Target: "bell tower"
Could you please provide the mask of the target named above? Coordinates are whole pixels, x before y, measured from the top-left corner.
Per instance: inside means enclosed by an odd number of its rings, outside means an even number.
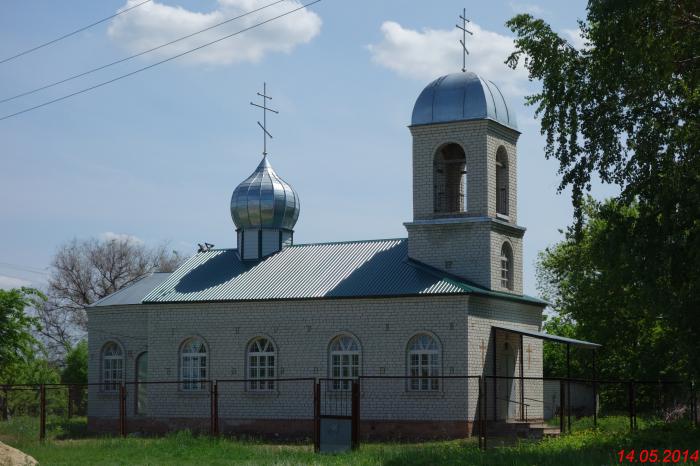
[[[407,222],[409,258],[453,274],[482,287],[522,295],[522,240],[525,229],[517,225],[517,141],[520,134],[513,114],[497,86],[473,73],[465,71],[440,77],[428,85],[415,102],[410,129],[413,140],[413,221]]]

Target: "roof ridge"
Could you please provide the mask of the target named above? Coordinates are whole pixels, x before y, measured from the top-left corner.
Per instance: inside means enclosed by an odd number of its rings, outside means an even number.
[[[354,240],[332,241],[325,242],[311,243],[302,243],[294,244],[287,247],[312,246],[321,245],[344,244],[368,243],[371,242],[397,241],[403,241],[408,239],[404,237],[402,238],[384,238],[376,239]]]

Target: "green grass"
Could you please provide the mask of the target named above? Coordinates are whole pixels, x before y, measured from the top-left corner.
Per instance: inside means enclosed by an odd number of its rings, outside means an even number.
[[[414,444],[382,443],[366,443],[356,452],[334,455],[315,455],[310,445],[273,444],[248,440],[244,441],[193,435],[188,432],[181,432],[158,438],[142,438],[88,437],[84,418],[67,421],[51,419],[47,425],[48,440],[42,443],[37,440],[38,421],[34,418],[22,418],[0,423],[0,440],[33,456],[43,465],[77,465],[88,464],[111,465],[222,465],[226,464],[267,465],[293,465],[306,464],[329,465],[478,465],[559,466],[566,465],[597,466],[618,463],[616,453],[620,449],[700,449],[700,432],[686,422],[667,425],[652,421],[646,422],[640,419],[638,432],[628,433],[628,420],[624,416],[601,419],[597,430],[586,428],[591,421],[583,419],[574,422],[574,434],[537,442],[523,442],[511,447],[493,447],[485,452],[479,450],[475,439]]]

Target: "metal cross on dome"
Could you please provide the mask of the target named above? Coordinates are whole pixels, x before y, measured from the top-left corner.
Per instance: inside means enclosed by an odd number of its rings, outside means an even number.
[[[462,72],[466,72],[466,57],[469,53],[465,45],[466,41],[466,34],[474,35],[473,33],[466,28],[470,20],[466,18],[466,8],[463,9],[463,14],[458,17],[462,20],[462,25],[455,25],[458,29],[462,30],[463,36],[459,43],[462,45],[463,51],[463,61]]]
[[[263,109],[263,123],[257,122],[263,131],[264,146],[263,147],[263,156],[267,156],[266,141],[269,136],[272,140],[272,135],[268,131],[266,125],[266,116],[268,111],[278,114],[279,112],[273,109],[267,107],[267,100],[271,100],[272,98],[266,94],[266,84],[264,81],[263,88],[263,93],[257,93],[258,96],[262,97],[263,101],[263,105],[259,105],[252,102],[250,102],[251,105]]]

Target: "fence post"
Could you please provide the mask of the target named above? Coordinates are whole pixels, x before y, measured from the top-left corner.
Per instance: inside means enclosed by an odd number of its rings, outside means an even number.
[[[314,386],[314,451],[319,453],[320,449],[320,394],[321,390],[319,381],[315,381]]]
[[[593,352],[593,411],[593,418],[594,428],[597,428],[597,420],[598,398],[598,387],[596,361],[596,349]]]
[[[72,396],[73,386],[68,384],[67,389],[67,415],[68,419],[72,418]]]
[[[7,421],[9,417],[9,394],[7,385],[3,385],[2,411],[2,412],[1,416],[3,421]]]
[[[213,381],[209,381],[210,409],[210,435],[213,436],[214,434],[214,388]]]
[[[219,434],[219,426],[218,403],[218,381],[214,381],[214,393],[213,391],[214,399],[214,431],[216,436],[220,435]]]
[[[633,387],[631,379],[628,383],[628,407],[629,415],[630,431],[634,431],[633,410]]]
[[[44,384],[40,384],[40,429],[39,436],[41,441],[44,441],[46,436],[46,388]]]
[[[632,383],[632,407],[633,423],[633,427],[635,431],[637,430],[637,426],[636,405],[636,388],[633,380]]]
[[[479,440],[479,448],[485,451],[486,445],[485,422],[484,416],[486,412],[485,399],[485,384],[482,376],[479,376],[478,381],[479,386],[478,389],[478,397],[477,412],[478,418]]]
[[[359,447],[360,419],[360,386],[358,380],[352,380],[352,409],[351,413],[352,417],[352,449],[354,450]]]
[[[690,381],[690,420],[692,425],[697,426],[696,422],[697,418],[697,401],[695,393],[694,381]]]
[[[122,382],[119,389],[119,398],[120,402],[119,407],[119,422],[120,434],[122,437],[126,437],[126,389],[124,383]]]
[[[560,378],[560,432],[561,434],[565,433],[565,426],[564,417],[565,415],[564,410],[566,405],[565,401],[566,395],[564,384],[564,380]]]

